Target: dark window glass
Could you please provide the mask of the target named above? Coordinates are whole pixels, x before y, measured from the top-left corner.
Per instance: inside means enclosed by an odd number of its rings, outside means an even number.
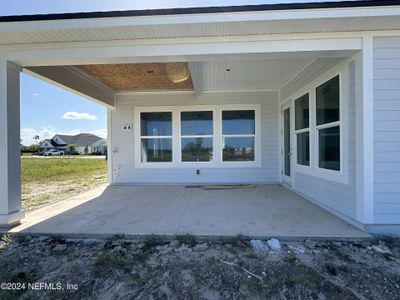
[[[181,112],[181,135],[213,135],[213,113],[210,111],[201,111],[197,112]]]
[[[309,94],[307,94],[294,101],[296,102],[295,103],[295,129],[297,130],[304,129],[309,127]]]
[[[255,153],[254,142],[254,137],[225,137],[224,140],[223,157],[223,161],[255,161],[254,151]]]
[[[195,138],[181,138],[182,156],[182,161],[187,162],[203,162],[212,161],[213,157],[213,142],[212,138],[206,138],[199,137]]]
[[[316,88],[316,99],[317,121],[317,125],[320,125],[329,123],[339,121],[340,101],[339,80],[339,76],[337,76]]]
[[[305,133],[301,133],[297,134],[297,163],[301,165],[304,165],[309,166],[310,164],[310,137],[309,132],[303,132]]]
[[[323,129],[318,130],[319,148],[319,167],[332,170],[340,171],[340,127],[338,126],[329,128]]]
[[[239,134],[255,134],[255,110],[238,110],[234,111],[222,111],[222,119],[223,133],[224,135]]]
[[[291,144],[290,123],[290,109],[288,108],[284,110],[284,173],[287,177],[291,175]]]
[[[172,138],[149,138],[147,139],[141,139],[141,162],[172,162]]]
[[[172,112],[155,112],[153,113],[141,113],[141,136],[172,136]]]

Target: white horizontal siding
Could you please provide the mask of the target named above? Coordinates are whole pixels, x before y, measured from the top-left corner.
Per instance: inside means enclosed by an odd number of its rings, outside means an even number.
[[[113,155],[113,179],[115,183],[175,184],[181,183],[279,183],[279,137],[278,126],[279,122],[278,107],[278,97],[277,92],[251,93],[230,93],[220,92],[218,93],[205,93],[196,98],[193,94],[165,94],[136,96],[119,96],[117,100],[117,109],[112,112],[112,148],[118,147],[118,153]],[[261,142],[262,160],[261,167],[217,168],[209,168],[202,166],[190,168],[135,168],[135,149],[133,132],[121,132],[122,124],[137,124],[134,119],[134,107],[167,106],[213,105],[226,104],[247,104],[261,104]],[[201,175],[195,175],[195,169],[201,169]]]
[[[353,60],[352,62],[345,66],[348,68],[348,80],[343,80],[348,83],[349,89],[348,102],[344,104],[348,107],[348,155],[348,173],[349,179],[348,184],[339,183],[298,172],[295,173],[295,182],[294,186],[295,190],[316,202],[342,215],[355,219],[356,213],[356,172],[355,129],[355,117],[356,113],[355,108],[355,64]]]
[[[400,37],[380,37],[374,39],[374,138],[374,220],[376,224],[400,224]]]

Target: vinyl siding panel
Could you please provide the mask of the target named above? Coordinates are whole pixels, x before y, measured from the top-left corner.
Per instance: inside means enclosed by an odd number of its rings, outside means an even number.
[[[279,123],[278,96],[277,92],[231,93],[220,92],[216,93],[205,93],[197,97],[190,94],[166,94],[134,96],[117,96],[117,109],[112,112],[112,148],[118,148],[118,153],[113,155],[113,177],[114,183],[170,184],[189,183],[279,183]],[[135,166],[135,141],[133,132],[121,132],[122,124],[139,124],[135,117],[135,107],[144,107],[204,105],[206,110],[207,105],[221,105],[223,104],[261,104],[261,148],[262,154],[261,167],[228,167],[214,168],[205,166],[178,168],[141,168]],[[195,175],[195,169],[201,169],[201,175]]]
[[[374,82],[374,224],[400,224],[400,37],[380,37],[374,39],[374,72],[373,76]]]
[[[356,111],[355,110],[355,64],[352,60],[349,64],[345,64],[344,68],[348,68],[348,77],[343,82],[348,84],[348,96],[345,104],[348,109],[348,124],[347,128],[348,140],[348,184],[336,182],[321,178],[316,175],[311,176],[300,172],[295,172],[295,178],[294,189],[303,195],[339,214],[355,219],[356,215],[356,161],[355,138],[356,131],[355,120]]]

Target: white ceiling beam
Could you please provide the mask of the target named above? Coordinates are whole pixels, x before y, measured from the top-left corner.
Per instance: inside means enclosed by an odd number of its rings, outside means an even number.
[[[113,91],[109,88],[94,80],[71,67],[60,66],[58,67],[36,67],[24,68],[24,72],[45,81],[83,97],[108,107],[109,108],[115,108],[115,96]]]
[[[143,44],[126,46],[104,46],[90,47],[81,42],[79,47],[61,47],[45,49],[45,48],[36,49],[6,50],[0,51],[0,58],[14,62],[24,67],[32,66],[70,65],[114,63],[164,62],[193,61],[204,61],[208,60],[212,57],[221,59],[225,59],[229,56],[239,56],[244,59],[242,55],[251,55],[260,56],[269,54],[277,55],[281,54],[288,56],[293,55],[314,56],[318,53],[334,52],[353,51],[361,49],[361,38],[335,38],[327,39],[319,38],[313,39],[292,40],[280,40],[252,41],[242,42],[244,41],[228,42],[198,43],[194,38],[193,41],[180,44],[166,44],[153,44],[149,45]]]
[[[204,90],[203,71],[201,62],[189,62],[188,64],[191,76],[192,81],[194,88],[196,96],[199,96]]]

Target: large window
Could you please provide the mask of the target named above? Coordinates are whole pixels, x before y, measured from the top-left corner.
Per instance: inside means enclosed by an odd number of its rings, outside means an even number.
[[[181,158],[182,162],[209,162],[213,160],[213,111],[195,111],[193,112],[181,112]]]
[[[321,168],[340,171],[340,101],[339,76],[337,76],[316,88],[316,124],[318,148],[318,166]]]
[[[172,112],[162,112],[146,113],[140,113],[140,127],[141,162],[172,162],[172,124]]]
[[[222,113],[222,128],[223,150],[223,161],[255,161],[255,110],[224,110]]]
[[[295,131],[297,143],[297,164],[301,165],[310,166],[310,139],[309,104],[309,94],[306,94],[301,97],[295,100]]]
[[[260,124],[259,111],[260,105],[234,105],[210,105],[204,106],[200,105],[175,107],[161,107],[159,112],[150,108],[136,108],[135,118],[140,121],[140,126],[135,126],[136,153],[140,153],[135,157],[135,163],[142,167],[201,167],[214,167],[225,164],[230,164],[242,167],[249,166],[259,167],[261,154],[259,132]]]

